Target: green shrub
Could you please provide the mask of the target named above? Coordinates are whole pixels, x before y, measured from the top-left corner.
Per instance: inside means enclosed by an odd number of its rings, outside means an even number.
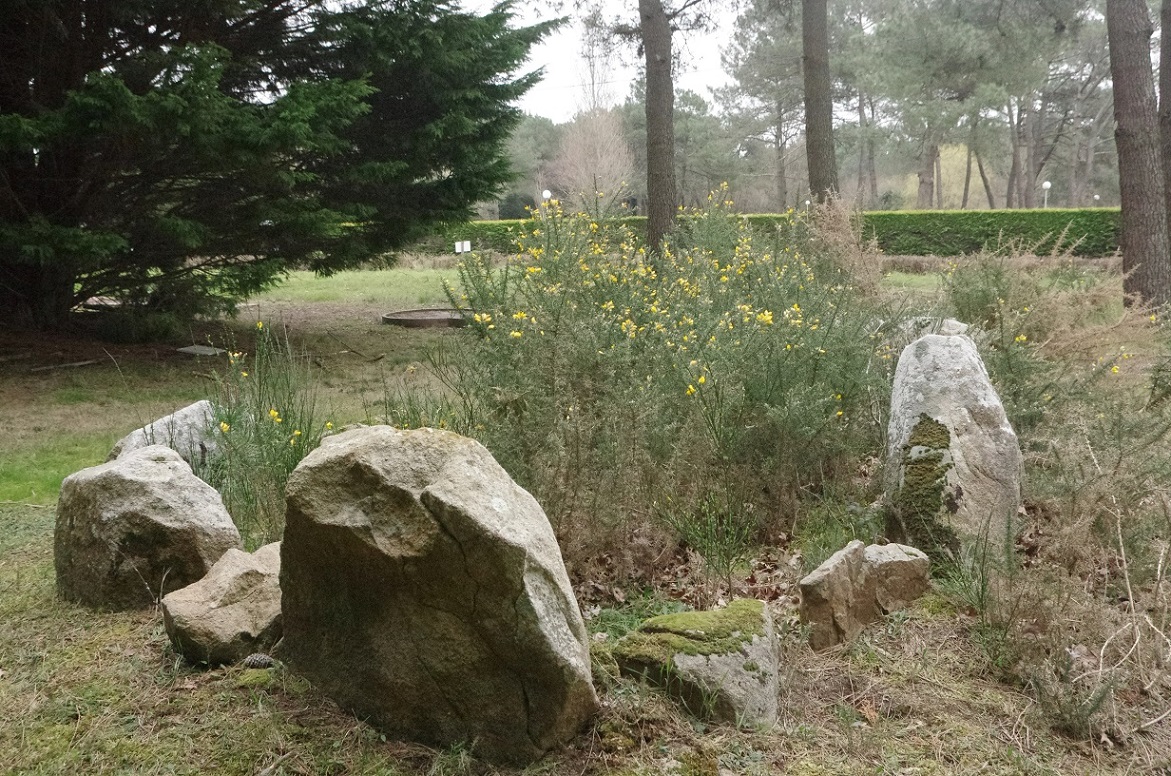
[[[224,373],[217,374],[218,396],[212,401],[216,411],[213,426],[218,452],[195,472],[219,491],[249,550],[280,538],[284,528],[285,486],[289,476],[300,461],[315,448],[333,424],[319,419],[312,367],[307,358],[296,352],[284,332],[278,333],[258,321],[254,353],[230,352]]]
[[[508,471],[540,500],[564,542],[606,540],[609,531],[651,524],[667,507],[674,516],[710,513],[710,497],[718,492],[728,514],[747,515],[765,531],[790,524],[802,492],[816,492],[856,458],[880,448],[881,421],[872,408],[884,407],[890,361],[877,354],[870,330],[874,306],[855,292],[851,279],[837,263],[804,253],[804,247],[780,234],[767,240],[718,204],[684,222],[676,240],[657,257],[648,256],[626,220],[599,221],[546,208],[519,239],[519,251],[501,268],[474,254],[460,266],[461,290],[451,301],[466,311],[470,326],[452,348],[434,355],[434,366],[449,391],[443,407],[420,411],[419,402],[391,401],[387,409],[395,423],[436,418],[483,441]]]

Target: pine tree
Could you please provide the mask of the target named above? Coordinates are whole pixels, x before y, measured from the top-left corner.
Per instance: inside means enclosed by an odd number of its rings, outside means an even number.
[[[60,327],[78,302],[94,295],[110,295],[138,308],[191,312],[230,308],[236,299],[273,284],[291,266],[306,266],[328,273],[403,244],[434,223],[467,218],[473,202],[493,196],[510,177],[504,148],[521,114],[509,105],[533,84],[538,75],[515,76],[531,47],[551,25],[514,29],[508,1],[482,17],[466,13],[447,0],[365,0],[343,4],[307,0],[6,0],[0,12],[0,323]]]

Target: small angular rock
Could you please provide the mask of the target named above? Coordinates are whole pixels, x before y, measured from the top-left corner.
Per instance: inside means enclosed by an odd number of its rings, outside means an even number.
[[[257,652],[271,648],[281,636],[281,594],[279,586],[280,542],[273,542],[251,554],[230,548],[202,580],[163,597],[162,604],[165,628],[177,651],[191,663],[213,665],[235,663]]]
[[[193,474],[190,467],[175,451],[160,445],[135,450],[116,460],[74,473],[63,481],[59,499],[54,539],[54,554],[58,591],[65,599],[98,608],[123,609],[153,606],[163,595],[200,580],[228,549],[240,547],[240,536],[216,491]]]
[[[801,601],[799,610],[801,620],[810,626],[810,643],[815,651],[853,640],[867,624],[879,618],[874,585],[875,581],[865,561],[865,544],[859,540],[852,540],[799,582]]]
[[[820,650],[853,640],[866,625],[879,619],[884,615],[906,607],[929,589],[930,561],[924,553],[913,547],[897,544],[863,546],[862,541],[854,540],[833,555],[800,581],[801,600],[799,611],[801,621],[810,626],[810,643],[813,649]]]

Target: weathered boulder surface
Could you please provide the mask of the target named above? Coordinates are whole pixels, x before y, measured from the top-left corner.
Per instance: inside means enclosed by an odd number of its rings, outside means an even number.
[[[863,564],[868,576],[872,578],[875,600],[880,613],[885,614],[905,608],[927,592],[930,586],[930,561],[926,554],[916,548],[900,544],[891,543],[884,545],[868,545],[863,552]]]
[[[453,433],[429,429],[403,431],[374,425],[329,437],[298,466],[289,481],[281,569],[284,635],[279,655],[328,695],[391,735],[442,747],[465,741],[484,759],[517,764],[530,762],[574,736],[599,707],[592,681],[586,631],[551,526],[537,502],[513,481],[481,444]]]
[[[906,607],[929,589],[930,560],[917,548],[896,544],[864,546],[860,540],[853,540],[799,582],[801,598],[799,614],[802,621],[810,626],[810,643],[813,649],[820,650],[853,640],[866,625],[891,612]]]
[[[866,625],[880,617],[875,598],[874,578],[869,574],[865,563],[864,542],[853,540],[825,561],[799,582],[801,600],[799,610],[800,620],[810,626],[810,643],[815,651],[853,640]]]
[[[958,551],[961,541],[968,544],[985,539],[999,545],[1020,504],[1022,456],[1016,436],[974,344],[965,336],[926,335],[911,343],[900,355],[894,379],[888,435],[887,467],[888,537],[917,545],[935,560]]]
[[[76,472],[63,481],[58,504],[55,532],[55,565],[59,593],[66,599],[97,608],[122,609],[151,606],[164,595],[200,580],[228,549],[240,547],[240,536],[216,491],[193,474],[189,465],[172,448],[151,446],[128,453],[117,460]]]
[[[705,719],[728,722],[747,727],[767,727],[776,723],[778,710],[778,665],[772,617],[768,607],[755,599],[737,599],[721,610],[669,614],[651,618],[620,640],[613,649],[613,654],[623,674],[640,678],[663,688],[692,714]]]
[[[201,580],[169,594],[161,600],[166,630],[177,651],[192,663],[212,665],[236,663],[255,653],[268,651],[281,636],[281,593],[279,585],[280,542],[273,542],[250,554],[236,549],[229,549]]]
[[[187,462],[194,465],[203,463],[216,449],[215,437],[212,432],[214,409],[210,401],[202,400],[153,422],[128,434],[116,443],[106,461],[114,460],[136,450],[153,445],[161,445],[175,450]]]

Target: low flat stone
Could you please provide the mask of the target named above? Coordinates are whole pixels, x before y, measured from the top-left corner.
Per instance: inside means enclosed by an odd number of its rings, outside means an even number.
[[[197,356],[218,356],[227,353],[224,349],[203,345],[192,345],[181,348],[177,348],[177,352]]]
[[[614,645],[613,654],[623,674],[643,679],[662,688],[693,715],[704,719],[727,722],[745,727],[768,727],[777,721],[778,667],[771,612],[763,602],[752,599],[739,599],[720,610],[671,614],[649,619]]]

